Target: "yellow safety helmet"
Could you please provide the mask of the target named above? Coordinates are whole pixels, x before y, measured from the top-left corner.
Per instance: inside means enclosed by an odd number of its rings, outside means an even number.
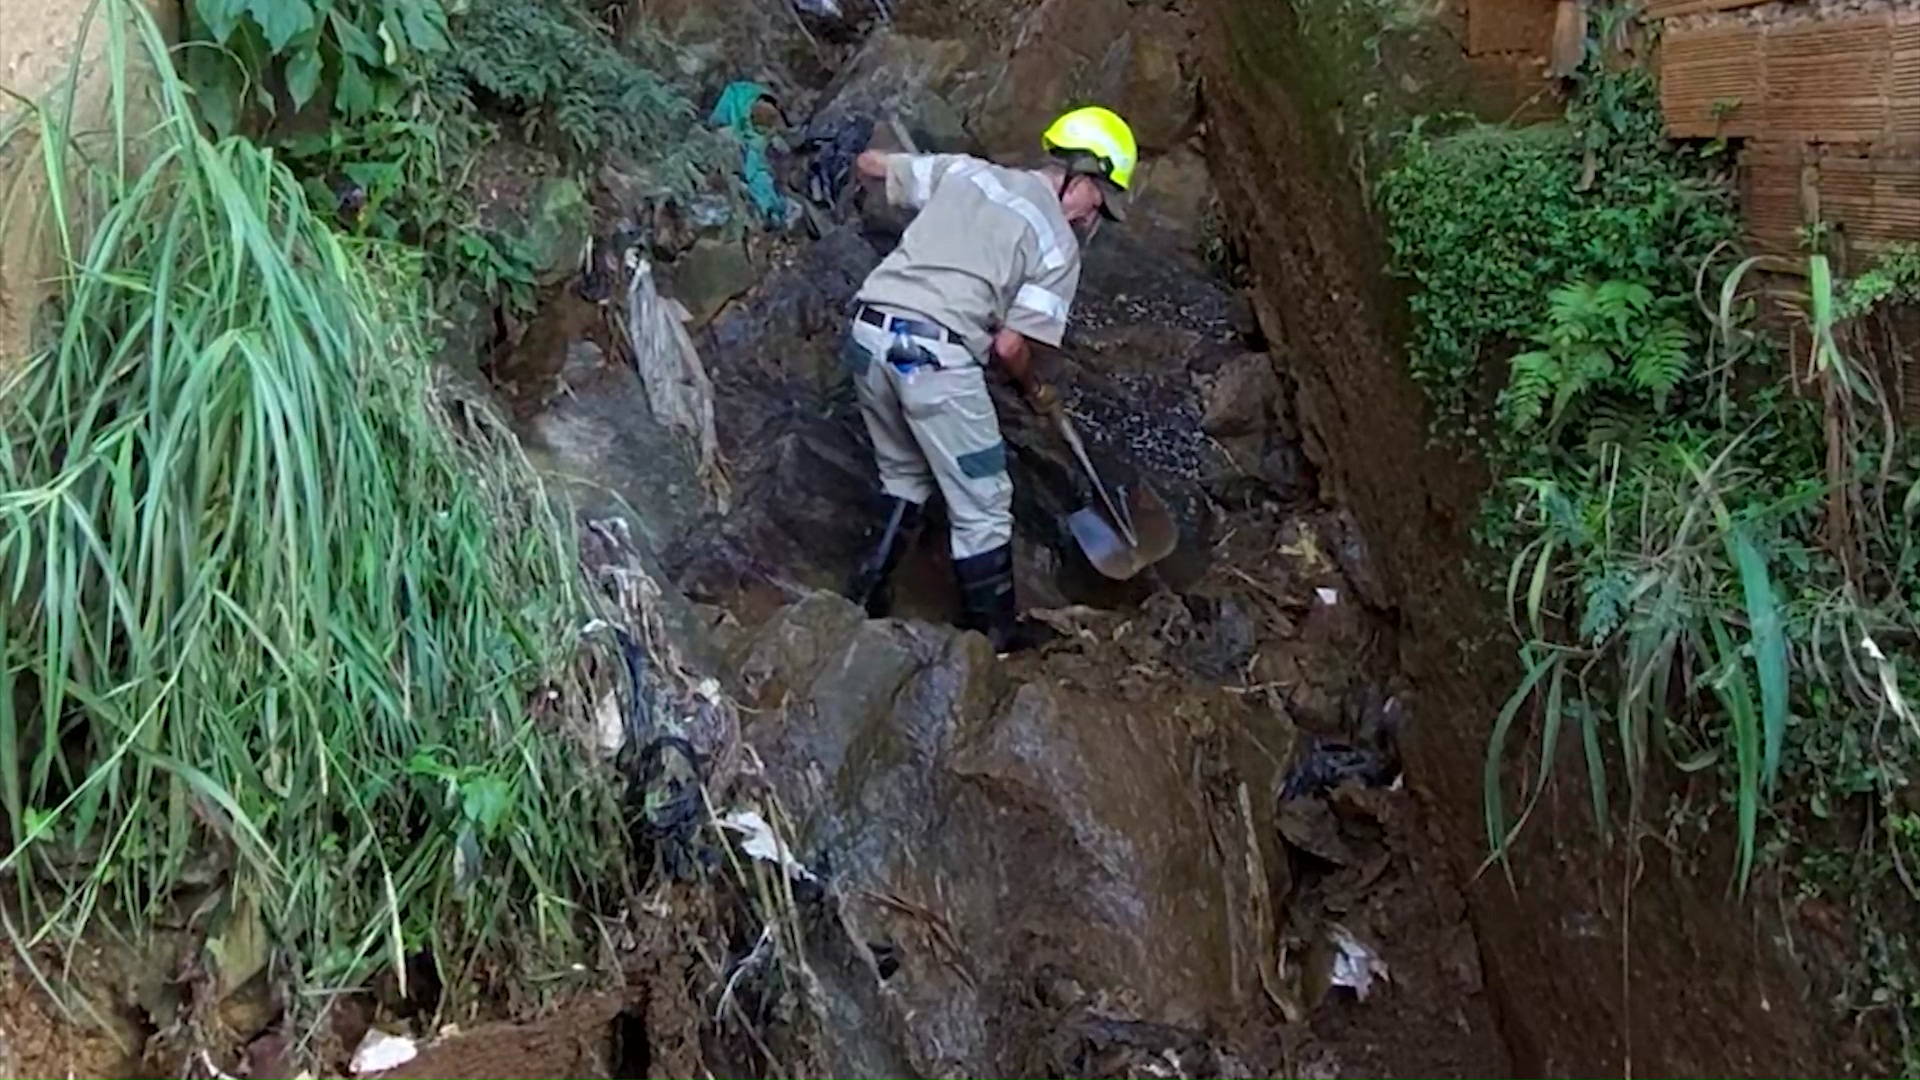
[[[1058,156],[1092,161],[1096,168],[1081,170],[1107,182],[1106,213],[1115,218],[1124,217],[1124,207],[1120,196],[1129,189],[1138,158],[1137,143],[1129,125],[1117,114],[1103,107],[1091,106],[1069,111],[1058,118],[1042,136],[1044,149]]]

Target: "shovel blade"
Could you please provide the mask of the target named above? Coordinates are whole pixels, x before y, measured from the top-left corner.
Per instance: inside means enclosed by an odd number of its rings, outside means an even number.
[[[1139,544],[1131,544],[1104,512],[1092,507],[1083,508],[1069,516],[1068,525],[1081,549],[1098,572],[1114,580],[1129,580],[1173,551],[1178,542],[1178,529],[1166,507],[1156,494],[1144,486],[1136,486],[1127,492],[1125,502]]]

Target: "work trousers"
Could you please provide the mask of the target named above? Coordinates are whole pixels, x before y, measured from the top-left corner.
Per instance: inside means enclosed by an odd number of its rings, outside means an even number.
[[[882,487],[887,494],[915,504],[924,504],[937,489],[945,501],[951,526],[950,545],[955,560],[979,555],[1008,544],[1013,536],[1012,485],[1007,469],[1007,453],[981,364],[962,344],[911,339],[938,362],[903,370],[887,359],[894,340],[886,329],[855,319],[844,351],[872,443]]]

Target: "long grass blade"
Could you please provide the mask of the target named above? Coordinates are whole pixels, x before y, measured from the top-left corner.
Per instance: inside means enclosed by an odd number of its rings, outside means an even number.
[[[1736,797],[1737,817],[1737,880],[1743,894],[1750,877],[1755,855],[1762,755],[1760,726],[1747,676],[1746,667],[1725,625],[1720,620],[1709,620],[1719,670],[1712,686],[1730,721],[1730,736],[1735,748],[1737,779]]]
[[[1778,776],[1789,707],[1789,653],[1779,609],[1766,560],[1745,527],[1737,527],[1726,535],[1726,542],[1741,579],[1759,689],[1764,741],[1761,776],[1763,790],[1771,796]]]
[[[1519,685],[1504,704],[1493,725],[1483,767],[1483,809],[1491,862],[1497,861],[1510,872],[1507,862],[1507,845],[1510,829],[1504,806],[1501,777],[1506,741],[1520,709],[1549,670],[1559,667],[1559,653],[1549,654],[1536,660],[1530,650],[1522,650],[1522,659],[1529,666]]]

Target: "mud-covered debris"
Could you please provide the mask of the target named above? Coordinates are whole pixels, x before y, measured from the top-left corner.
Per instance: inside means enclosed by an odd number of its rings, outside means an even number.
[[[350,1071],[357,1076],[363,1076],[396,1068],[409,1062],[419,1055],[418,1044],[411,1037],[392,1035],[371,1027],[353,1054],[350,1063]]]
[[[1245,608],[1233,599],[1190,595],[1184,599],[1193,617],[1189,639],[1181,653],[1188,668],[1201,677],[1224,681],[1236,679],[1244,673],[1253,656],[1258,634],[1254,621]]]
[[[1281,793],[1282,799],[1323,795],[1350,781],[1371,787],[1383,787],[1393,783],[1401,771],[1396,756],[1387,746],[1366,746],[1315,736],[1288,774]]]
[[[1291,846],[1311,856],[1342,867],[1356,865],[1361,858],[1342,831],[1340,821],[1326,801],[1312,796],[1284,799],[1276,815],[1276,824],[1283,839]]]

